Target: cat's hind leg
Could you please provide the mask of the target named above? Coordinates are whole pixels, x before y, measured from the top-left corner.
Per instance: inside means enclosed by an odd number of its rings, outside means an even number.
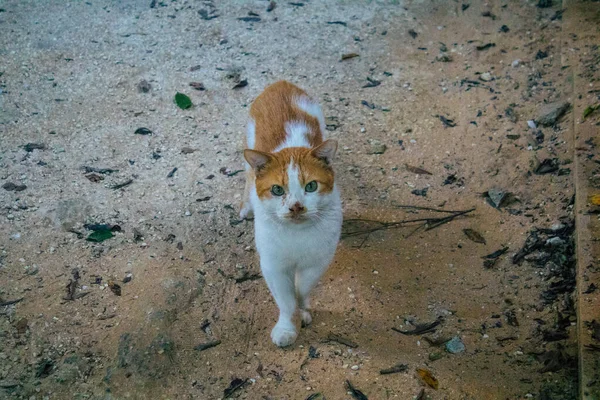
[[[327,267],[327,265],[323,266],[317,267],[313,266],[301,269],[296,272],[295,286],[299,309],[302,323],[302,327],[310,325],[312,321],[312,316],[310,312],[310,302],[309,297],[312,290],[317,284]]]

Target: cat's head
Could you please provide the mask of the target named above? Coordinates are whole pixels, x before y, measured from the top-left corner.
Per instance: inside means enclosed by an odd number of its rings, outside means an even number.
[[[255,182],[257,195],[263,209],[267,216],[284,223],[294,223],[299,224],[320,221],[332,205],[334,200],[334,174],[331,164],[337,149],[337,142],[333,140],[327,140],[320,145],[312,149],[301,147],[295,147],[285,148],[275,153],[269,153],[247,149],[243,152],[245,159],[254,170],[256,178]]]

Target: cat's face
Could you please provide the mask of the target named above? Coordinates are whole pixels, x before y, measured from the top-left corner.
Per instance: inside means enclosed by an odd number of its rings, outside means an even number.
[[[333,200],[331,195],[334,188],[334,173],[330,164],[337,148],[337,142],[330,140],[313,149],[298,147],[286,148],[276,153],[266,153],[248,149],[244,153],[246,159],[255,172],[256,178],[255,183],[257,195],[267,216],[284,223],[300,224],[318,221],[331,205]]]

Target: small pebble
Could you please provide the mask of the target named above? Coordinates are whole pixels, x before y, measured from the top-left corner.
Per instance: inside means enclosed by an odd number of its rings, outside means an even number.
[[[534,129],[538,128],[537,127],[534,121],[532,120],[528,120],[527,123],[529,128]]]
[[[358,365],[354,365],[350,368],[355,371],[359,369],[359,366]]]
[[[492,80],[492,77],[490,73],[488,72],[486,72],[482,74],[481,73],[480,78],[481,80],[487,82]]]
[[[512,65],[513,68],[515,68],[519,66],[520,65],[520,61],[522,60],[518,59],[516,60],[514,60],[511,65]]]
[[[368,155],[369,154],[383,154],[387,150],[387,146],[384,144],[376,140],[375,140],[371,143],[369,151]]]
[[[553,237],[546,240],[546,245],[550,247],[560,247],[566,244],[566,242],[562,239],[558,237]]]
[[[447,342],[445,346],[447,351],[450,353],[455,354],[463,352],[466,350],[465,346],[461,339],[457,336],[456,336],[451,339],[451,340]]]

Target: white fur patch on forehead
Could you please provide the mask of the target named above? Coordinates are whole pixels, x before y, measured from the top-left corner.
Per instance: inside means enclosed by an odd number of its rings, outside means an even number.
[[[307,96],[299,96],[294,99],[296,106],[305,112],[318,120],[321,132],[323,139],[325,139],[326,131],[326,127],[323,113],[319,103]]]
[[[285,142],[278,146],[275,150],[277,152],[285,148],[294,147],[306,147],[310,148],[310,144],[306,136],[310,134],[310,130],[306,123],[302,121],[287,121],[284,127],[286,134],[286,138]]]
[[[304,192],[304,190],[300,182],[300,172],[298,167],[292,159],[289,164],[287,169],[288,179],[288,190],[289,194],[288,199],[289,201],[293,202],[297,201],[301,199]]]

